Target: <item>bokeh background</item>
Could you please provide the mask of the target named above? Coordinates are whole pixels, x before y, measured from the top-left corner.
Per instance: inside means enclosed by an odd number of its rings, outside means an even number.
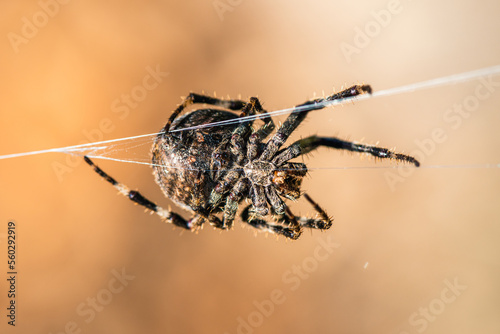
[[[0,160],[1,333],[341,333],[498,333],[500,329],[500,207],[500,171],[495,168],[425,168],[429,166],[460,166],[499,163],[500,77],[495,77],[488,98],[474,99],[477,89],[486,92],[479,80],[401,95],[352,103],[312,113],[291,140],[313,134],[330,135],[415,152],[438,128],[446,136],[422,155],[423,169],[398,171],[395,164],[321,148],[303,160],[313,169],[302,187],[336,218],[332,230],[307,232],[296,243],[257,232],[237,222],[232,232],[221,232],[208,227],[195,234],[171,227],[121,196],[79,159],[59,153]],[[42,1],[1,2],[0,81],[0,155],[74,145],[93,139],[111,139],[157,132],[183,97],[191,91],[245,98],[258,95],[267,110],[283,109],[347,85],[363,82],[378,90],[500,64],[498,1],[282,1],[207,0],[191,1]],[[117,179],[166,207],[170,206],[190,217],[166,199],[154,182],[150,167],[100,160],[99,165]],[[18,237],[18,309],[16,327],[7,326],[6,235],[8,220],[16,221]],[[138,90],[150,68],[167,73],[155,88],[123,110],[122,96]],[[467,117],[449,113],[451,108],[476,101]],[[302,215],[314,215],[308,204],[300,201],[291,208]],[[117,273],[126,273],[123,283],[115,280]],[[363,38],[359,31],[368,31],[371,36]],[[397,176],[392,186],[386,179]]]

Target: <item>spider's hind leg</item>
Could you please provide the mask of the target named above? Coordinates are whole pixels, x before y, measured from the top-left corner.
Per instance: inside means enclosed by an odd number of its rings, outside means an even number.
[[[206,218],[196,215],[188,221],[179,215],[169,210],[163,208],[159,206],[145,197],[137,191],[131,190],[126,186],[124,184],[120,183],[110,176],[94,163],[91,159],[84,155],[85,162],[91,166],[94,170],[97,173],[116,188],[121,194],[127,197],[134,202],[157,214],[161,218],[168,223],[170,223],[188,230],[194,230],[202,224]],[[214,215],[213,218],[211,220],[217,219]]]
[[[187,107],[193,104],[205,104],[217,106],[228,109],[233,110],[240,110],[244,108],[247,103],[243,101],[239,100],[224,100],[204,95],[194,93],[190,93],[178,107],[174,111],[167,122],[163,130],[164,132],[168,132],[172,123],[183,110]]]

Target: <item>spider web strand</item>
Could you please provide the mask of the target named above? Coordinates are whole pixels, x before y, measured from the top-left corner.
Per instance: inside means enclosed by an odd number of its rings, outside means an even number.
[[[464,82],[490,75],[496,75],[500,74],[500,65],[496,65],[491,67],[433,79],[420,82],[373,92],[372,94],[365,94],[334,100],[325,101],[312,105],[288,108],[269,112],[265,114],[253,115],[242,117],[235,119],[220,121],[194,126],[171,130],[170,132],[177,132],[204,128],[208,127],[228,125],[248,121],[287,114],[310,110],[319,107],[323,107],[340,105],[346,102],[353,101],[359,101],[379,97],[389,96],[442,86]]]
[[[490,67],[433,79],[402,86],[387,89],[375,92],[371,94],[366,94],[335,100],[325,101],[312,105],[308,105],[283,109],[269,112],[265,114],[254,115],[228,120],[172,130],[171,132],[177,132],[204,128],[209,127],[227,125],[251,121],[263,118],[289,114],[314,109],[318,107],[335,106],[351,101],[359,101],[379,97],[390,96],[425,89],[464,82],[490,75],[496,75],[500,74],[500,65]],[[81,156],[86,155],[95,159],[101,159],[139,164],[152,166],[151,162],[144,162],[127,159],[112,158],[105,154],[109,151],[118,151],[116,144],[128,141],[132,141],[143,138],[152,138],[146,142],[151,143],[153,138],[162,133],[162,132],[153,133],[84,144],[14,154],[0,155],[0,160],[49,153],[61,153]],[[422,166],[419,168],[500,168],[500,164],[494,164],[472,165],[444,165]],[[378,169],[401,168],[401,164],[397,166],[346,167],[309,168],[310,170],[315,169]],[[404,167],[413,168],[409,166],[404,165]],[[127,148],[120,150],[127,150]]]

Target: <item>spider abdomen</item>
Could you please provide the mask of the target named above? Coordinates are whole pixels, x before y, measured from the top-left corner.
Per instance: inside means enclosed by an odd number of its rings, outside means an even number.
[[[153,172],[157,183],[165,195],[183,208],[202,213],[206,211],[210,194],[216,185],[218,180],[225,174],[225,170],[232,165],[233,157],[227,147],[236,124],[232,125],[218,126],[175,132],[160,133],[156,138],[152,150]],[[236,114],[227,111],[215,109],[202,109],[194,111],[176,119],[171,125],[170,130],[178,129],[237,118]]]

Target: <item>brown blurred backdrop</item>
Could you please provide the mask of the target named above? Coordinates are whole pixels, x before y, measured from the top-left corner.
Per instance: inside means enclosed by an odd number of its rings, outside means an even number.
[[[161,222],[118,194],[79,159],[68,160],[65,154],[46,154],[0,161],[1,333],[399,333],[496,333],[500,332],[499,202],[500,170],[492,168],[428,168],[424,166],[499,163],[500,137],[498,133],[500,97],[498,76],[489,87],[477,81],[351,104],[312,113],[291,139],[314,134],[337,136],[423,154],[423,169],[399,172],[395,169],[335,169],[331,167],[394,167],[390,164],[322,148],[304,159],[313,169],[303,186],[336,220],[330,231],[306,233],[296,242],[257,233],[237,222],[233,231],[222,233],[207,226],[197,234],[183,232]],[[269,111],[285,108],[346,85],[364,82],[378,90],[495,65],[500,62],[498,1],[318,1],[309,3],[294,1],[69,1],[44,0],[0,3],[2,37],[0,44],[0,155],[79,144],[91,137],[109,139],[156,132],[188,91],[246,98],[257,95]],[[189,216],[164,198],[154,181],[149,167],[100,160],[99,165],[117,179],[163,205]],[[6,235],[8,220],[16,221],[18,237],[17,327],[7,326]],[[160,71],[158,85],[152,90],[140,89],[147,74],[154,69]],[[291,205],[294,212],[313,215],[311,207],[301,201]],[[137,99],[124,109],[123,95],[134,92]],[[67,166],[58,175],[53,166]],[[390,187],[388,176],[396,179]]]

